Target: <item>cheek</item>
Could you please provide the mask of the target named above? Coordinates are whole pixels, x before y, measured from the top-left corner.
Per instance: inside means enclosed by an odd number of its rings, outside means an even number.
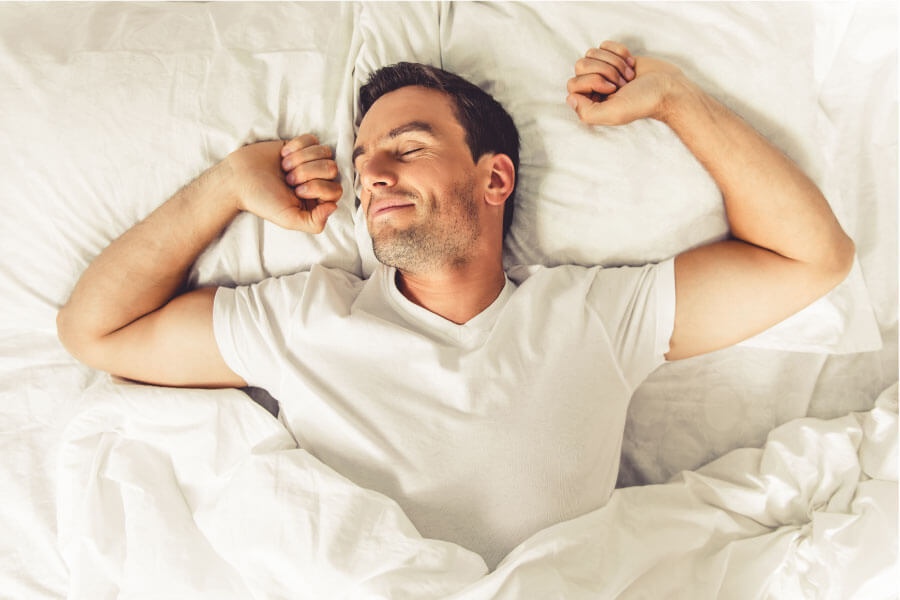
[[[457,170],[453,164],[442,162],[435,162],[427,165],[423,165],[411,174],[416,179],[411,179],[410,183],[419,189],[423,194],[436,196],[440,198],[445,196],[452,191],[455,179],[458,175]]]

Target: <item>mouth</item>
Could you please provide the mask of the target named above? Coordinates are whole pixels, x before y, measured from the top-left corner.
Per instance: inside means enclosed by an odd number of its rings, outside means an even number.
[[[414,207],[415,203],[404,197],[389,197],[385,198],[379,198],[370,202],[368,211],[372,218],[389,214],[407,208]]]
[[[413,206],[412,204],[406,204],[402,205],[398,205],[387,207],[381,208],[374,213],[373,218],[374,218],[396,212],[402,209],[409,208]]]

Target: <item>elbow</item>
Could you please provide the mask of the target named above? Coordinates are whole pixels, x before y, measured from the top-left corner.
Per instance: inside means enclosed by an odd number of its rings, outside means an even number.
[[[62,345],[73,357],[78,358],[77,343],[77,335],[72,318],[64,305],[57,313],[56,320],[57,337]]]
[[[853,266],[856,254],[856,250],[855,245],[851,238],[842,233],[838,240],[831,246],[829,254],[822,262],[824,276],[828,279],[830,285],[829,290],[837,286],[845,280],[849,274]]]
[[[78,361],[91,366],[90,361],[93,345],[91,336],[82,330],[79,326],[80,319],[64,306],[58,312],[56,318],[57,337],[62,345],[70,355],[77,359]]]
[[[69,318],[65,310],[65,305],[57,312],[55,323],[56,321],[57,337],[62,344],[68,351],[69,347],[68,340],[70,335],[69,330]]]
[[[838,250],[838,256],[836,262],[836,269],[840,275],[840,279],[839,283],[846,278],[853,266],[856,254],[856,249],[855,244],[849,236],[843,235]]]

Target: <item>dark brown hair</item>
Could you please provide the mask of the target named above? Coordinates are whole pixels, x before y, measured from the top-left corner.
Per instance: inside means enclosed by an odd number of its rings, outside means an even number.
[[[439,68],[418,63],[401,62],[384,67],[373,73],[359,90],[360,112],[360,121],[377,99],[390,92],[408,86],[420,86],[440,91],[448,95],[453,103],[455,116],[465,131],[465,140],[475,163],[486,153],[501,153],[507,155],[513,163],[516,175],[513,189],[504,204],[503,232],[504,238],[511,225],[514,209],[514,199],[518,178],[520,140],[517,129],[510,115],[493,97],[474,84],[457,75]]]

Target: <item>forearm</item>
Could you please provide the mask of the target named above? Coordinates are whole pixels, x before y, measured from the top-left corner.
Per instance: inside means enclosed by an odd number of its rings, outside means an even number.
[[[223,162],[208,170],[116,240],[95,259],[79,280],[57,320],[61,337],[68,346],[98,339],[165,305],[180,290],[190,267],[199,255],[240,211],[228,185],[228,164]]]
[[[714,179],[723,195],[730,228],[734,237],[794,260],[827,268],[845,269],[853,255],[853,243],[844,233],[824,197],[812,181],[788,158],[741,119],[684,77],[678,75],[665,99],[658,119],[669,125]]]

